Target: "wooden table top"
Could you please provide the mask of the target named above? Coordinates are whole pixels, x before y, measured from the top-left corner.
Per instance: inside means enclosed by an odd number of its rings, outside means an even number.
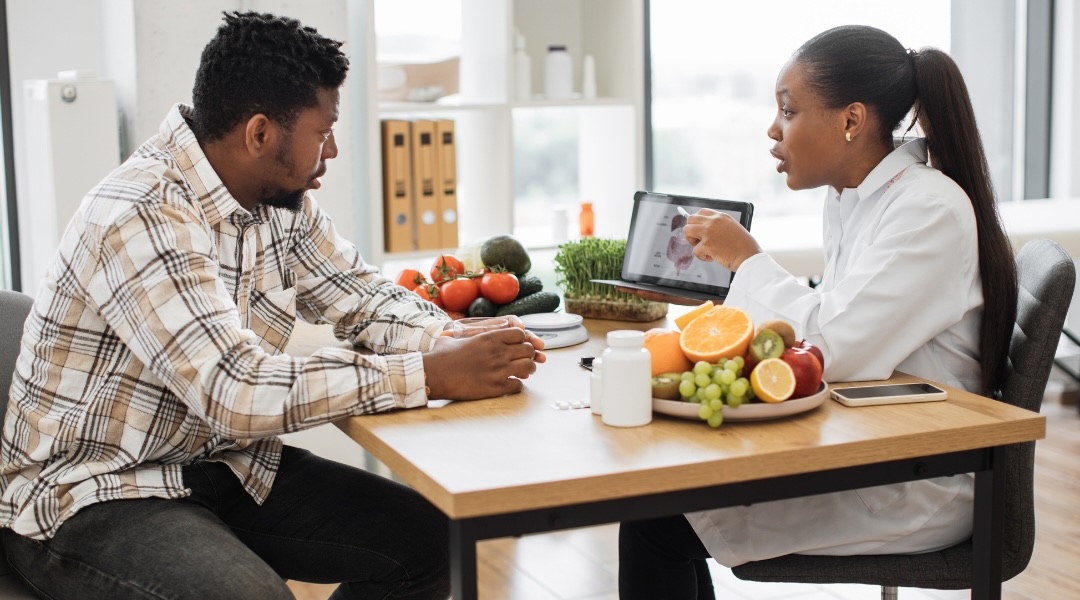
[[[729,422],[714,430],[703,422],[656,415],[649,426],[623,429],[607,426],[587,409],[555,410],[550,406],[557,400],[588,399],[590,373],[577,365],[580,357],[601,355],[607,330],[674,325],[664,320],[642,324],[587,319],[591,340],[579,345],[547,352],[548,360],[525,383],[524,393],[500,398],[351,418],[336,425],[451,518],[466,518],[715,485],[1035,440],[1045,437],[1044,416],[949,387],[948,401],[852,408],[830,400],[812,411],[771,421]],[[900,375],[896,381],[915,380]]]

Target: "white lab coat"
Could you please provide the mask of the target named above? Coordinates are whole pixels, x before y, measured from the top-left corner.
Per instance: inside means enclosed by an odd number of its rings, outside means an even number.
[[[927,166],[925,142],[920,139],[905,144],[886,157],[856,189],[828,190],[824,223],[825,270],[820,286],[810,290],[764,253],[743,262],[724,303],[746,309],[756,322],[777,317],[793,322],[797,334],[822,348],[826,361],[826,381],[882,380],[898,370],[956,387],[977,391],[980,377],[978,345],[982,303],[975,216],[968,197],[958,185],[942,173]],[[792,553],[835,555],[913,553],[940,549],[967,539],[972,529],[973,479],[969,474],[693,513],[686,516],[713,557],[726,567]]]

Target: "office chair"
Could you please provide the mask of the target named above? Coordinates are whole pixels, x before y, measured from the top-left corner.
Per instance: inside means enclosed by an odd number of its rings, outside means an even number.
[[[1000,400],[1035,412],[1039,411],[1065,318],[1073,296],[1075,273],[1073,259],[1053,241],[1038,239],[1026,243],[1016,257],[1019,285],[1016,321],[1010,344],[1008,370]],[[972,544],[969,540],[937,552],[909,555],[818,556],[792,555],[748,563],[731,569],[735,576],[748,581],[813,583],[817,584],[838,583],[881,585],[883,600],[897,599],[897,587],[944,589],[970,589]],[[1009,580],[1027,567],[1034,545],[1034,441],[1009,447],[1006,452],[1002,580]]]
[[[32,298],[21,293],[5,290],[0,290],[0,330],[0,424],[6,412],[9,391],[17,357],[19,353],[23,326],[32,306]],[[36,598],[23,583],[19,576],[11,570],[2,546],[0,546],[0,600],[20,600]]]

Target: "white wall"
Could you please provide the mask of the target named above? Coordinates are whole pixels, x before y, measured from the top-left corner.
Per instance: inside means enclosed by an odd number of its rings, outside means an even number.
[[[34,205],[29,200],[29,167],[27,161],[27,138],[40,132],[26,131],[26,103],[23,90],[23,81],[56,78],[58,72],[65,70],[88,70],[100,74],[104,73],[100,6],[98,1],[72,0],[53,0],[46,2],[35,0],[7,0],[8,39],[12,97],[11,98],[17,202],[23,257],[35,256],[30,246]],[[29,294],[36,294],[36,289],[25,288],[25,282],[40,282],[40,275],[32,271],[40,269],[24,259],[22,263],[24,287]]]
[[[202,49],[216,31],[224,10],[256,10],[291,16],[334,39],[347,40],[347,0],[188,0],[179,3],[139,0],[7,0],[13,98],[12,103],[17,186],[21,232],[32,230],[23,220],[34,208],[28,202],[26,152],[25,105],[22,96],[23,80],[54,78],[59,70],[90,70],[116,81],[119,107],[122,113],[123,151],[125,156],[155,133],[164,116],[175,102],[190,103],[192,84]],[[347,85],[341,94],[341,119],[336,129],[340,156],[331,163],[316,198],[334,219],[339,232],[348,239],[355,239],[359,219],[353,208],[355,200],[352,154],[353,95]],[[362,57],[351,57],[350,77],[361,71]],[[345,43],[343,51],[361,50],[365,45]],[[23,262],[24,272],[32,267]],[[26,288],[33,295],[37,289]]]

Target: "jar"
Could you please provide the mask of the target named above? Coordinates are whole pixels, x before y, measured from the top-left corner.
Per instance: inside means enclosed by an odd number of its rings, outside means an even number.
[[[618,330],[607,333],[608,348],[603,352],[602,421],[607,425],[619,427],[637,427],[650,423],[652,415],[651,358],[648,350],[644,348],[644,332],[631,330]]]
[[[544,92],[547,99],[568,99],[572,97],[573,89],[573,71],[572,60],[565,45],[550,45],[545,60],[545,85]]]
[[[591,202],[582,202],[579,217],[579,222],[580,234],[582,238],[592,237],[594,234],[594,214]]]

